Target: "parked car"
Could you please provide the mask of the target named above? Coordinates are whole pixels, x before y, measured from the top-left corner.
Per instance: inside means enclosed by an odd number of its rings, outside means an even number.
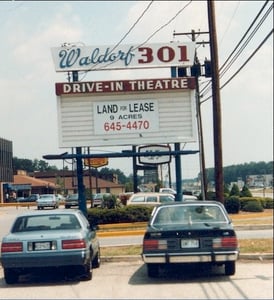
[[[170,202],[174,202],[176,200],[175,199],[174,195],[167,193],[159,193],[155,192],[149,193],[150,192],[146,192],[144,193],[136,193],[131,196],[127,202],[127,205],[158,205],[162,203]]]
[[[39,198],[39,194],[32,194],[27,197],[19,197],[16,199],[18,203],[19,202],[34,202],[38,200]]]
[[[65,208],[76,207],[76,206],[79,207],[79,198],[78,193],[74,194],[69,194],[65,200]]]
[[[155,207],[153,211],[144,236],[143,243],[142,257],[147,267],[148,276],[156,278],[159,274],[159,266],[165,267],[169,265],[181,263],[184,264],[205,263],[211,265],[224,265],[225,275],[231,275],[235,274],[235,266],[239,253],[237,237],[230,219],[224,207],[220,202],[212,201],[186,201],[160,205]]]
[[[41,194],[38,200],[36,200],[38,210],[43,209],[46,207],[52,207],[54,209],[59,207],[59,201],[55,194]]]
[[[160,188],[159,192],[164,193],[169,193],[173,195],[176,195],[177,192],[173,189],[171,188]]]
[[[1,247],[1,263],[4,270],[4,277],[7,284],[14,284],[20,279],[19,276],[28,273],[42,272],[47,270],[51,271],[62,268],[65,274],[70,274],[74,271],[83,280],[90,280],[92,277],[92,268],[100,267],[100,248],[98,239],[96,235],[96,228],[91,228],[89,222],[80,210],[69,210],[61,209],[57,211],[34,211],[22,214],[17,216],[11,228],[10,233],[3,237]]]
[[[23,197],[18,197],[17,196],[16,201],[20,203],[23,202],[27,202],[27,198]]]
[[[96,194],[95,194],[93,198],[92,205],[94,207],[102,207],[103,201],[105,196],[106,197],[111,197],[111,193],[98,193]]]

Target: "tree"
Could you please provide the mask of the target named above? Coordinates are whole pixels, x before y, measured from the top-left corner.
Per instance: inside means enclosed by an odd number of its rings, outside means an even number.
[[[243,197],[252,197],[252,194],[246,185],[244,185],[240,193],[240,196]]]
[[[237,184],[233,184],[232,188],[229,195],[232,196],[240,196],[240,192],[239,188]]]
[[[57,170],[59,169],[55,166],[49,166],[49,165],[46,161],[42,160],[34,159],[33,161],[29,159],[22,159],[15,157],[13,157],[13,170],[15,174],[17,171],[18,170],[23,170],[29,173],[29,172],[40,171],[42,172],[47,171],[52,171]]]

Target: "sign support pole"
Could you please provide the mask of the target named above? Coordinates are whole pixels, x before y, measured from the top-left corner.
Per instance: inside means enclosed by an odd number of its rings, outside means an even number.
[[[80,147],[76,147],[76,156],[77,174],[78,192],[79,200],[78,198],[79,204],[79,208],[86,217],[87,217],[87,208],[86,203],[85,188],[83,178],[83,171],[82,152],[82,148]],[[78,71],[73,71],[72,77],[74,82],[77,81],[78,81]]]

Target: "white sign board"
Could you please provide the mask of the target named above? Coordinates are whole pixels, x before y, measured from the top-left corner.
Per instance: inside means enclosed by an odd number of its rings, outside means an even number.
[[[94,131],[95,135],[103,134],[106,135],[119,135],[125,133],[131,133],[154,132],[159,131],[159,114],[158,101],[154,99],[148,99],[144,100],[134,100],[129,102],[124,100],[118,101],[114,103],[112,101],[106,102],[93,102],[94,120]]]
[[[195,47],[195,43],[191,42],[187,43],[172,42],[174,43],[161,43],[138,45],[132,45],[106,46],[81,46],[65,44],[61,47],[56,47],[51,49],[51,50],[56,72],[81,71],[93,71],[113,69],[124,69],[147,68],[178,66],[192,66],[194,61]]]
[[[152,155],[150,156],[142,156],[138,157],[138,159],[139,163],[143,164],[147,164],[151,165],[155,164],[159,165],[160,164],[165,164],[170,162],[171,160],[171,156],[169,155],[165,155],[157,156],[152,154],[156,152],[166,152],[171,151],[171,149],[169,145],[149,145],[147,146],[142,146],[138,148],[138,152],[141,153],[147,153],[145,154],[151,153]]]
[[[136,145],[159,144],[182,142],[196,142],[196,136],[194,101],[195,78],[166,78],[160,79],[94,82],[90,83],[57,83],[56,88],[58,113],[59,147],[71,147]]]

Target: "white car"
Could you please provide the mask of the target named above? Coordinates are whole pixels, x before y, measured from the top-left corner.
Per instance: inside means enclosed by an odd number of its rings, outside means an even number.
[[[167,193],[159,193],[155,192],[149,193],[151,192],[147,192],[143,193],[136,193],[131,196],[127,202],[127,205],[158,205],[162,203],[173,202],[175,201],[175,197],[171,194]]]
[[[170,188],[160,188],[159,192],[164,193],[169,193],[173,195],[176,195],[177,193],[174,189]]]
[[[38,210],[43,209],[46,207],[52,207],[54,209],[59,207],[59,200],[57,196],[53,194],[42,194],[36,202]]]

